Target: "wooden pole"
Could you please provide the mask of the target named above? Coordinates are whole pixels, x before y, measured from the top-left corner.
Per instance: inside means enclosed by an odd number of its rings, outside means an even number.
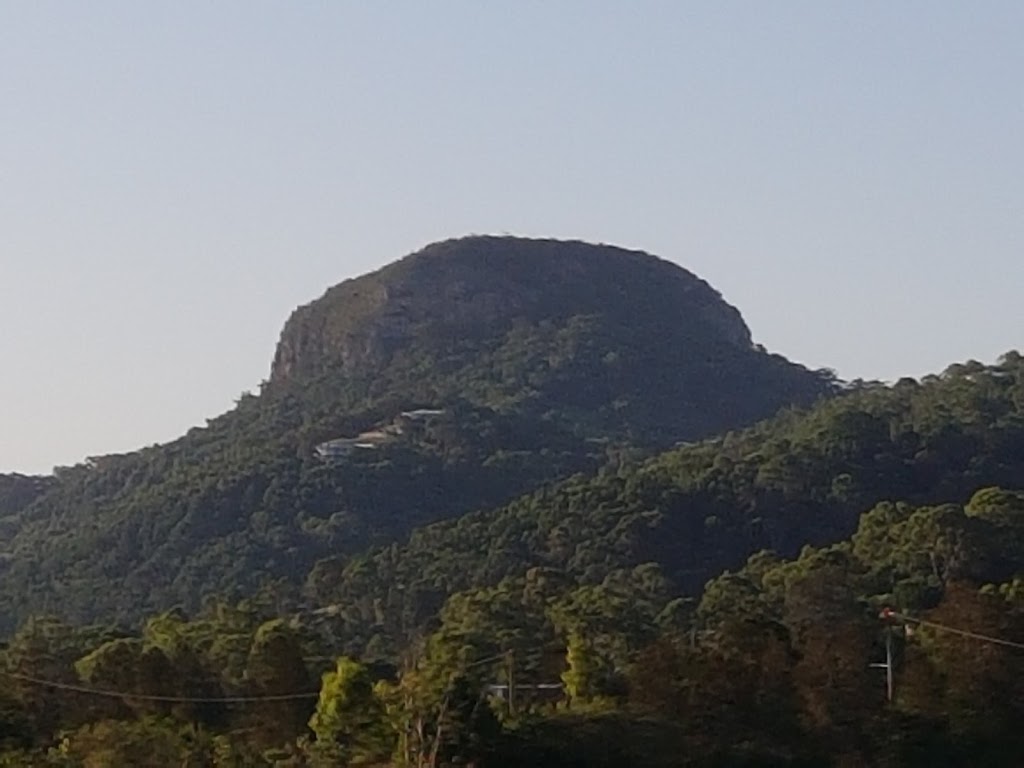
[[[508,654],[507,665],[508,691],[508,712],[510,716],[515,715],[515,709],[514,688],[515,682],[514,677],[515,673],[514,668],[514,655],[510,650]]]
[[[892,703],[894,690],[894,683],[892,629],[891,627],[886,627],[886,664],[887,690],[887,700]]]

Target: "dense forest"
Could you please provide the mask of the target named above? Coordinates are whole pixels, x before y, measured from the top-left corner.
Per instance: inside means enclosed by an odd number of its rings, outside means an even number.
[[[471,237],[432,246],[373,274],[340,284],[288,320],[269,380],[232,410],[172,443],[58,469],[52,477],[0,476],[0,602],[7,638],[0,652],[0,766],[416,766],[636,768],[736,766],[1017,766],[1024,740],[1015,727],[1024,711],[1024,357],[1012,351],[991,366],[969,361],[920,380],[839,382],[826,371],[809,371],[755,346],[737,311],[691,273],[645,254],[577,243]]]
[[[916,504],[965,503],[978,488],[995,485],[1015,488],[1024,476],[1024,358],[1010,352],[999,365],[963,364],[920,382],[905,379],[890,387],[863,383],[806,411],[789,411],[749,429],[668,451],[646,460],[605,467],[592,476],[578,476],[523,497],[503,507],[416,529],[404,544],[384,547],[354,558],[322,560],[311,570],[306,593],[319,604],[335,604],[351,622],[347,637],[380,645],[395,637],[400,644],[452,591],[492,585],[534,567],[558,569],[579,584],[599,583],[609,572],[655,562],[680,593],[697,594],[705,582],[725,569],[739,567],[750,554],[763,549],[794,557],[805,544],[822,545],[850,536],[861,512],[884,500],[899,500]]]

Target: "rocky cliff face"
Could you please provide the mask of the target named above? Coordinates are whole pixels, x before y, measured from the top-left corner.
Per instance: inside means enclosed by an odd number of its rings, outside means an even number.
[[[547,322],[562,323],[575,316],[601,317],[607,323],[653,332],[664,326],[685,330],[687,337],[710,344],[749,350],[752,335],[738,312],[704,281],[679,266],[645,253],[582,243],[500,237],[470,237],[434,244],[374,273],[346,281],[328,290],[322,298],[295,311],[284,328],[273,364],[272,381],[303,379],[329,371],[352,374],[381,367],[397,352],[412,346],[433,351],[504,335],[517,324]]]

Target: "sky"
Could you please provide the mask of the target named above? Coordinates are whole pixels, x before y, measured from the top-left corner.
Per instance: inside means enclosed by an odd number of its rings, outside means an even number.
[[[841,377],[888,380],[940,371],[957,360],[993,361],[1006,350],[1024,347],[1024,91],[1024,3],[631,1],[496,2],[183,0],[167,3],[0,1],[0,471],[38,472],[171,439],[231,407],[237,397],[266,379],[280,329],[292,310],[336,284],[446,237],[488,233],[581,239],[643,249],[679,263],[707,280],[741,310],[757,342],[811,367],[833,367]]]

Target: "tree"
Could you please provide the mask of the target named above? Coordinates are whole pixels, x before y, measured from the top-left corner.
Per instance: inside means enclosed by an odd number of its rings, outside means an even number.
[[[925,625],[914,633],[913,643],[922,652],[909,658],[917,664],[926,664],[934,671],[929,688],[931,699],[922,696],[922,689],[909,689],[910,683],[925,680],[926,675],[911,669],[901,697],[927,714],[944,718],[956,735],[987,741],[992,744],[1011,742],[1020,747],[1022,740],[1017,725],[1024,714],[1024,658],[1018,650]],[[928,622],[979,635],[1016,641],[1024,639],[1024,621],[1012,613],[1001,595],[981,592],[967,585],[951,584],[939,606],[927,615]]]
[[[316,738],[315,752],[322,758],[333,758],[355,764],[383,760],[391,753],[396,738],[385,718],[384,706],[374,689],[373,681],[367,668],[349,658],[343,657],[337,660],[334,670],[324,674],[315,712],[308,723]]]
[[[132,694],[144,696],[173,696],[177,693],[173,665],[160,648],[147,645],[139,638],[124,638],[105,643],[75,663],[76,669],[81,679],[91,686],[105,690],[122,692],[126,695],[121,699],[100,699],[94,706],[105,704],[110,717],[118,718],[126,706],[137,713],[148,714],[168,714],[171,708],[168,703],[151,701],[144,698],[134,698]]]
[[[246,667],[246,677],[249,689],[255,696],[297,696],[291,699],[258,703],[250,709],[250,720],[261,740],[269,746],[277,746],[292,741],[306,730],[305,726],[310,716],[311,700],[300,697],[312,686],[303,657],[303,650],[296,632],[281,618],[262,624],[254,635]]]
[[[467,761],[483,755],[500,733],[500,723],[485,698],[485,687],[490,678],[489,666],[493,659],[467,656],[468,648],[456,638],[439,631],[408,651],[401,673],[396,682],[382,681],[375,688],[384,704],[389,723],[397,737],[395,759],[400,765],[433,768],[457,759]]]
[[[79,682],[73,663],[86,651],[82,635],[66,624],[51,617],[35,617],[28,620],[10,640],[5,655],[8,670],[20,676],[58,683],[75,684]],[[32,730],[38,740],[46,741],[58,728],[77,725],[86,720],[95,701],[72,693],[64,692],[26,679],[16,680],[11,684],[11,693],[32,723]]]
[[[601,663],[590,644],[579,633],[571,632],[566,643],[566,668],[561,677],[569,705],[582,703],[599,693],[604,676]]]
[[[208,765],[213,747],[208,734],[169,720],[153,717],[147,717],[136,721],[103,720],[82,727],[65,736],[57,751],[58,755],[68,761],[65,765],[87,768],[122,768],[126,766],[146,766],[150,768],[175,768]]]

